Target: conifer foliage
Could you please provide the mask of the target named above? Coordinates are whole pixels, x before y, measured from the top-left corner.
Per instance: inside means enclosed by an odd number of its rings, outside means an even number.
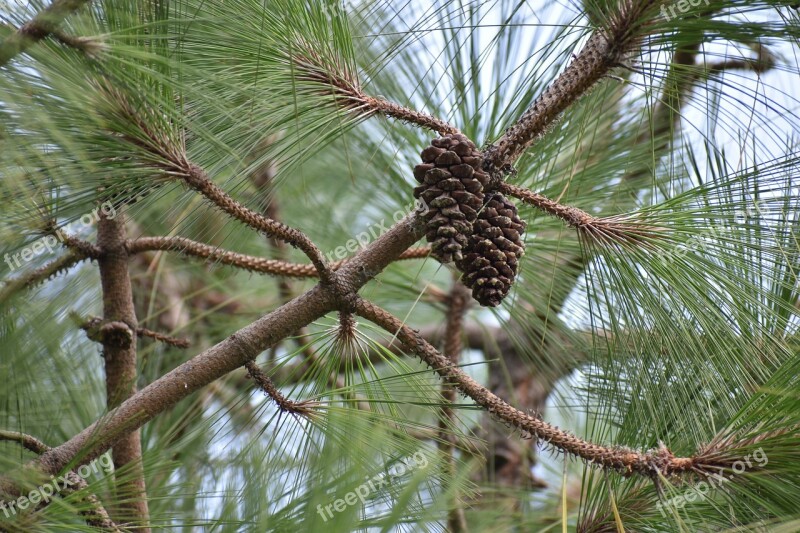
[[[798,530],[800,499],[800,194],[798,17],[790,2],[771,0],[680,2],[645,0],[496,1],[292,0],[56,0],[0,4],[0,436],[0,531],[149,531],[192,527],[224,531],[540,531],[621,532]]]

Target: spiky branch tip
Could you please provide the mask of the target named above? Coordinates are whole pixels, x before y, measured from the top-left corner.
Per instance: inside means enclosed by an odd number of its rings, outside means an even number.
[[[309,400],[297,402],[289,399],[281,393],[272,381],[270,377],[256,364],[254,360],[250,360],[244,364],[249,376],[253,379],[261,390],[274,401],[280,411],[307,418],[313,417],[315,414],[314,408],[318,403]]]

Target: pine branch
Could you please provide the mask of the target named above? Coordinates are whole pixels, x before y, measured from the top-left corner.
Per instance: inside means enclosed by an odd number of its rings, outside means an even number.
[[[155,112],[145,105],[135,106],[127,95],[106,79],[98,85],[98,90],[105,95],[111,107],[108,111],[114,119],[133,126],[140,131],[140,136],[134,136],[128,131],[119,132],[131,143],[152,156],[148,163],[170,176],[180,178],[191,188],[205,197],[208,201],[227,214],[257,231],[282,240],[306,254],[318,272],[323,282],[328,284],[332,283],[332,274],[322,253],[312,241],[301,231],[264,216],[239,203],[213,182],[202,168],[188,160],[184,148],[173,141],[170,134],[154,130],[142,114],[155,117]]]
[[[634,215],[616,215],[605,217],[595,217],[577,208],[560,204],[540,194],[518,186],[512,185],[506,182],[500,182],[498,186],[498,191],[520,199],[525,203],[535,207],[550,215],[558,218],[578,230],[579,234],[592,242],[609,246],[618,245],[647,246],[651,240],[655,240],[664,234],[665,229],[641,223]]]
[[[17,55],[24,52],[31,46],[56,31],[65,18],[83,6],[89,3],[89,0],[55,0],[52,4],[39,13],[30,21],[0,42],[0,66],[5,65]]]
[[[444,350],[444,355],[454,367],[458,365],[463,348],[462,340],[464,317],[470,301],[470,291],[455,278],[449,296],[446,315]],[[439,423],[439,438],[437,442],[438,448],[444,454],[447,471],[446,479],[455,479],[457,475],[454,451],[456,442],[455,431],[455,424],[457,420],[452,406],[456,401],[456,390],[444,381],[441,394],[445,403],[442,407]],[[453,498],[448,514],[448,531],[455,533],[467,531],[467,525],[463,507],[460,502],[458,493],[454,491]]]
[[[108,410],[112,410],[136,393],[138,372],[137,367],[136,332],[138,327],[128,266],[128,255],[126,247],[124,213],[118,213],[113,219],[101,214],[98,224],[97,244],[101,251],[99,265],[103,302],[103,324],[101,328],[109,329],[108,334],[100,337],[103,346]],[[123,521],[137,524],[133,531],[149,532],[149,512],[142,461],[141,432],[137,430],[124,435],[112,447],[112,457],[116,471],[126,467],[132,469],[130,478],[119,482],[117,512]]]
[[[235,201],[220,188],[210,180],[202,169],[194,164],[188,163],[187,171],[183,178],[187,184],[205,197],[224,212],[254,229],[267,235],[276,237],[301,250],[309,257],[323,283],[332,284],[332,272],[326,262],[322,253],[316,245],[301,231],[276,221],[267,218]]]
[[[79,511],[88,525],[94,527],[104,530],[120,533],[123,531],[112,519],[100,500],[94,493],[88,493],[84,498],[89,505],[89,509]],[[76,473],[70,470],[66,475],[72,483],[71,487],[65,489],[65,493],[72,493],[88,488],[88,483]],[[131,531],[127,527],[124,531]]]
[[[104,530],[121,533],[122,531],[113,521],[99,499],[95,494],[89,493],[84,498],[90,505],[90,510],[81,510],[80,514],[85,518],[87,525]],[[0,441],[11,441],[20,443],[24,448],[38,455],[42,454],[50,450],[51,448],[31,435],[15,432],[0,430]],[[64,493],[71,493],[86,489],[89,485],[83,478],[73,471],[69,471],[66,475],[71,483],[70,487],[63,489]]]
[[[608,29],[597,29],[566,69],[534,102],[532,106],[512,125],[498,141],[489,147],[484,154],[487,165],[494,175],[509,168],[548,128],[566,110],[607,74],[610,69],[618,65],[623,56],[636,45],[638,41],[635,30],[649,7],[654,4],[654,0],[627,0],[620,3],[621,9],[619,13],[610,15],[611,23]]]
[[[88,258],[97,259],[101,256],[101,251],[99,247],[89,242],[80,239],[74,236],[68,235],[66,232],[57,230],[53,232],[55,237],[62,242],[65,247],[74,251]]]
[[[117,321],[105,321],[98,317],[93,317],[81,322],[80,327],[86,332],[89,339],[102,344],[113,344],[119,347],[129,347],[133,341],[133,331],[126,323]],[[141,327],[136,327],[136,337],[148,337],[163,343],[180,348],[188,348],[190,345],[190,340],[177,338],[160,333]]]
[[[271,160],[261,163],[250,175],[250,179],[260,192],[262,201],[264,205],[263,213],[266,217],[277,221],[281,221],[279,205],[274,195],[273,181],[277,168]],[[314,351],[310,344],[303,341],[309,335],[308,328],[304,327],[297,331],[293,336],[305,359],[310,360],[314,358]],[[273,252],[273,259],[281,261],[288,261],[287,245],[284,241],[274,238],[268,238],[268,242]],[[277,280],[277,284],[281,303],[285,303],[295,296],[295,292],[290,281],[282,277]],[[274,140],[271,136],[263,139],[254,155],[263,156],[270,143]],[[274,360],[277,345],[270,351],[270,360]]]
[[[184,349],[190,347],[191,343],[188,339],[174,337],[144,328],[140,327],[137,330],[137,336],[151,338],[159,342],[175,347]]]
[[[0,441],[7,441],[16,442],[22,445],[26,449],[39,455],[43,454],[51,448],[41,441],[30,435],[22,433],[3,430],[0,430]]]
[[[237,368],[299,329],[326,314],[341,307],[341,300],[329,291],[318,285],[175,368],[140,391],[66,442],[42,455],[30,468],[38,467],[45,473],[54,474],[69,464],[86,464],[104,452],[124,435],[137,429],[194,392]],[[424,235],[424,227],[416,219],[416,215],[409,215],[393,226],[343,266],[336,274],[339,286],[355,292],[390,264]],[[14,484],[0,478],[0,487],[9,492],[18,490]]]
[[[272,381],[269,376],[260,369],[253,359],[244,364],[249,376],[252,377],[261,390],[265,392],[274,402],[278,407],[281,412],[286,412],[304,417],[311,417],[314,413],[312,408],[315,402],[306,401],[296,402],[288,399],[279,391]]]
[[[384,99],[370,96],[364,93],[355,74],[343,72],[331,72],[328,67],[322,66],[322,62],[313,51],[308,50],[302,55],[297,55],[294,59],[299,73],[298,78],[305,81],[310,81],[324,86],[326,91],[331,91],[337,99],[337,104],[349,111],[365,118],[376,115],[382,115],[429,129],[443,135],[459,133],[458,129],[443,120]]]
[[[710,456],[702,454],[692,457],[676,457],[665,447],[642,452],[620,447],[608,447],[585,441],[538,418],[516,409],[471,378],[440,353],[414,330],[386,311],[359,297],[354,302],[355,311],[361,316],[372,321],[396,337],[411,351],[449,383],[454,384],[459,390],[498,419],[545,442],[557,450],[570,454],[607,469],[617,471],[623,475],[637,474],[652,477],[692,473],[702,473],[713,467],[709,460]],[[723,460],[719,456],[713,463],[717,464]]]
[[[760,43],[755,43],[749,46],[756,53],[757,57],[752,59],[745,58],[739,59],[728,59],[721,61],[706,64],[707,73],[712,74],[732,70],[738,70],[751,71],[760,74],[764,73],[774,68],[776,61],[774,54],[765,46]]]
[[[43,266],[11,280],[7,282],[0,292],[0,304],[4,303],[15,294],[20,291],[29,288],[45,281],[81,262],[90,258],[77,251],[71,250],[59,258]]]
[[[318,278],[318,272],[314,265],[285,262],[280,260],[268,259],[237,253],[181,237],[140,237],[126,242],[127,253],[134,254],[152,251],[170,251],[219,262],[223,264],[249,271],[278,276],[301,279]],[[419,247],[407,250],[399,256],[397,260],[415,259],[428,257],[430,253],[430,247]],[[343,259],[330,264],[331,270],[336,271],[351,259]]]
[[[97,59],[102,51],[105,49],[105,44],[101,41],[97,39],[89,37],[83,37],[70,35],[60,30],[51,31],[51,37],[58,42],[65,46],[81,52],[88,58],[93,59]]]

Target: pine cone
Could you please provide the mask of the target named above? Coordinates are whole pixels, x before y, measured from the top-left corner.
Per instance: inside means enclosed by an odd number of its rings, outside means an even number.
[[[473,230],[473,225],[483,201],[483,188],[488,182],[489,176],[482,168],[482,156],[473,143],[463,134],[453,134],[432,140],[431,145],[424,149],[421,154],[423,163],[414,167],[414,176],[422,185],[414,189],[414,197],[423,199],[428,210],[424,215],[426,223],[426,238],[432,245],[432,254],[443,263],[463,259],[462,250]]]
[[[524,242],[521,236],[525,229],[525,222],[519,218],[516,206],[499,193],[487,193],[484,199],[484,207],[479,211],[477,220],[473,224],[474,232],[469,238],[464,250],[464,258],[456,263],[458,268],[463,272],[462,282],[472,290],[473,298],[482,305],[496,307],[508,293],[518,271],[518,261],[524,253]]]

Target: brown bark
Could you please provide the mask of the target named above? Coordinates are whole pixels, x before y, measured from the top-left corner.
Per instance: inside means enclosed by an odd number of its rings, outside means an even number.
[[[101,252],[99,266],[103,298],[103,313],[105,322],[116,322],[127,328],[126,337],[121,341],[104,340],[103,349],[106,379],[107,407],[110,412],[136,393],[137,368],[136,333],[138,328],[128,267],[128,258],[125,242],[124,214],[120,212],[112,219],[103,215],[99,221],[97,242]],[[142,460],[141,438],[140,431],[136,429],[117,440],[112,449],[112,457],[116,473],[125,470],[125,480],[118,482],[114,515],[118,522],[131,524],[131,531],[149,532],[149,514]]]
[[[89,509],[80,511],[87,524],[100,529],[119,533],[121,531],[111,518],[96,495],[90,493],[85,496],[84,501],[89,504]],[[31,435],[15,432],[4,431],[0,430],[0,441],[10,441],[17,442],[26,449],[38,455],[45,453],[50,447]],[[85,489],[89,486],[86,481],[74,471],[69,471],[66,475],[74,488],[65,488],[62,492],[69,493]],[[0,531],[11,531],[6,529],[0,523]],[[47,504],[41,503],[39,508]]]
[[[470,298],[470,292],[463,284],[455,279],[449,297],[446,319],[445,331],[444,354],[452,365],[458,365],[463,348],[462,338],[464,317]],[[441,418],[439,422],[439,437],[437,441],[439,449],[444,455],[450,478],[457,477],[455,452],[456,442],[456,426],[457,419],[452,406],[457,400],[456,389],[446,382],[442,382],[442,397],[445,404],[442,408]],[[457,492],[453,491],[453,499],[448,516],[448,530],[452,533],[458,533],[467,531],[467,525],[463,505]]]

